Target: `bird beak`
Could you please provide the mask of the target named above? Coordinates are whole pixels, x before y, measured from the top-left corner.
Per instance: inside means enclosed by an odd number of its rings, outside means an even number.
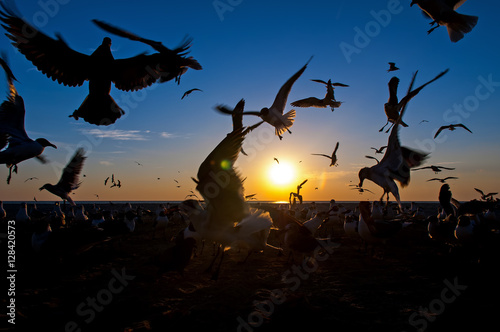
[[[39,189],[41,192],[44,188],[45,187],[40,187]]]
[[[48,145],[52,147],[56,149],[57,149],[57,146],[53,144]]]

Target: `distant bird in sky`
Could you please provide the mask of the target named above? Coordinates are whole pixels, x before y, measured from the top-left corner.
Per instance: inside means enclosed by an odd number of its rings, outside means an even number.
[[[442,131],[446,129],[452,131],[456,130],[457,127],[460,127],[472,133],[473,132],[464,125],[462,124],[451,124],[449,125],[441,126],[438,130],[434,136],[435,139],[441,132]]]
[[[93,22],[104,30],[115,35],[132,40],[141,42],[150,46],[159,53],[151,55],[155,57],[156,61],[156,75],[160,82],[161,83],[169,81],[175,78],[175,80],[179,85],[181,76],[190,68],[196,70],[201,70],[202,66],[191,56],[186,58],[189,48],[191,47],[192,39],[187,38],[176,48],[172,50],[163,45],[161,42],[151,40],[143,38],[122,29],[99,20],[94,19]]]
[[[392,77],[388,84],[389,90],[389,97],[388,102],[384,104],[384,111],[387,117],[387,123],[378,131],[382,131],[386,125],[390,122],[394,125],[398,118],[400,113],[402,113],[402,109],[407,106],[409,101],[419,93],[424,87],[438,79],[447,73],[450,69],[446,69],[446,70],[440,73],[435,77],[429,81],[417,88],[412,90],[415,79],[418,71],[414,74],[408,89],[405,97],[398,101],[397,92],[398,87],[399,83],[399,78],[395,77]],[[407,123],[401,122],[401,126],[407,127]],[[390,126],[389,129],[385,132],[389,132]]]
[[[425,120],[422,120],[418,123],[421,124],[425,122],[429,122],[430,121],[423,119]]]
[[[361,193],[365,192],[368,192],[374,194],[373,192],[367,189],[363,188],[358,185],[356,185],[350,184],[352,185],[348,185],[354,187],[350,189],[355,190],[359,190],[357,191]]]
[[[448,177],[444,178],[434,178],[427,180],[427,182],[434,181],[438,181],[442,183],[446,183],[447,180],[454,179],[458,179],[458,177]]]
[[[67,200],[72,206],[76,205],[69,195],[72,191],[77,189],[80,185],[79,178],[85,159],[85,151],[83,148],[79,148],[68,163],[63,170],[62,174],[58,183],[54,185],[48,183],[43,185],[40,189],[40,191],[44,189],[57,196],[64,200]]]
[[[379,148],[378,149],[374,147],[372,147],[370,148],[375,150],[375,154],[382,154],[385,148],[387,148],[387,146],[383,146]]]
[[[419,168],[412,169],[413,171],[425,169],[432,169],[436,174],[440,172],[441,172],[442,169],[447,170],[455,170],[455,168],[451,168],[442,166],[430,165],[431,166],[427,166]]]
[[[82,118],[87,122],[97,125],[109,125],[113,123],[125,113],[110,95],[111,82],[120,90],[127,91],[139,90],[149,86],[156,82],[162,73],[169,72],[169,79],[180,76],[187,69],[182,66],[182,57],[180,53],[185,52],[189,47],[189,42],[172,51],[169,59],[159,52],[151,55],[140,54],[136,56],[118,60],[114,58],[111,52],[111,40],[108,36],[103,39],[102,43],[90,56],[71,49],[58,33],[56,39],[50,37],[31,25],[12,9],[7,7],[2,1],[1,20],[13,45],[46,76],[61,84],[72,87],[81,86],[85,81],[89,81],[89,94],[77,110],[70,116],[76,119]],[[30,31],[29,35],[26,31]]]
[[[481,199],[486,200],[486,201],[493,200],[493,196],[497,195],[499,193],[493,193],[483,194],[485,193],[481,190],[477,188],[474,188],[475,190],[481,194]]]
[[[197,88],[193,88],[193,89],[188,90],[185,92],[184,93],[182,97],[180,98],[183,99],[194,91],[199,91],[201,92],[202,90]]]
[[[97,199],[99,199],[99,195],[97,194],[93,194],[95,195]]]
[[[388,70],[386,71],[389,72],[398,70],[401,68],[396,67],[395,63],[393,62],[388,62],[389,66],[390,66]]]
[[[105,185],[107,185],[107,183],[110,178],[109,176],[105,179],[104,184]]]
[[[279,164],[279,160],[275,157],[274,159],[277,163],[278,164]]]
[[[339,142],[337,142],[333,152],[331,156],[330,155],[322,154],[311,154],[314,155],[323,156],[331,160],[330,167],[333,166],[338,166],[337,163],[337,158],[336,154],[339,147]]]
[[[426,16],[432,19],[431,25],[437,25],[428,30],[428,34],[440,26],[446,26],[451,42],[456,42],[460,40],[464,37],[464,34],[470,32],[476,25],[478,20],[477,16],[466,15],[457,13],[455,10],[459,8],[466,0],[413,0],[410,5],[411,6],[417,4]]]
[[[31,178],[27,178],[24,182],[26,182],[32,180],[38,180],[38,178],[36,177],[29,177]]]
[[[174,179],[174,182],[179,183],[178,180]]]
[[[136,161],[133,161],[139,166],[143,166],[144,165]]]
[[[303,200],[303,196],[301,194],[300,196],[300,191],[305,183],[309,180],[307,179],[303,181],[297,186],[297,191],[295,192],[291,192],[289,196],[289,200],[291,205],[292,205],[292,196],[294,199],[294,203],[296,199],[299,199],[299,203],[302,204]]]
[[[28,159],[35,158],[41,162],[46,163],[45,158],[41,155],[44,151],[45,147],[49,146],[57,149],[56,146],[44,138],[39,138],[33,141],[27,134],[25,128],[25,113],[24,100],[18,93],[13,83],[16,79],[6,62],[4,54],[0,58],[0,64],[6,73],[9,90],[9,94],[7,98],[0,106],[0,151],[0,164],[5,164],[9,169],[9,173],[6,184],[10,183],[12,172],[17,173],[17,164]]]
[[[116,181],[118,182],[113,182],[113,184],[109,187],[111,188],[116,187],[121,188],[121,181],[119,180]]]
[[[399,124],[406,108],[405,105],[402,105],[402,110],[398,120],[396,120],[388,139],[387,149],[381,161],[377,164],[370,167],[365,167],[360,170],[358,174],[360,182],[357,187],[362,188],[364,180],[368,179],[380,186],[384,191],[380,199],[382,201],[386,193],[388,202],[390,192],[394,196],[401,210],[403,210],[398,187],[395,181],[396,180],[404,187],[408,186],[410,181],[410,169],[421,165],[427,157],[427,154],[406,147],[400,146],[399,133]]]
[[[289,94],[294,83],[300,77],[307,67],[312,58],[312,56],[301,69],[285,82],[278,92],[273,103],[269,108],[267,107],[262,108],[260,112],[252,111],[246,111],[241,113],[244,115],[252,115],[259,116],[261,119],[275,127],[275,134],[282,140],[282,134],[287,131],[291,134],[290,128],[293,124],[296,113],[294,109],[284,114],[284,112]],[[226,114],[232,114],[232,112],[224,108],[215,108],[219,111]]]
[[[291,106],[298,107],[308,107],[325,108],[329,106],[333,112],[335,108],[340,108],[341,102],[335,100],[334,93],[334,86],[348,87],[349,86],[341,83],[332,83],[331,79],[327,82],[317,79],[312,79],[311,81],[320,83],[325,84],[327,88],[327,92],[324,98],[320,99],[315,97],[311,97],[303,99],[298,100],[291,103]]]

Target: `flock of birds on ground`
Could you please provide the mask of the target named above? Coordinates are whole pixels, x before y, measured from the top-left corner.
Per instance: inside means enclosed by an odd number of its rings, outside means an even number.
[[[206,241],[218,244],[218,250],[211,265],[220,257],[213,276],[216,280],[226,250],[234,246],[251,254],[270,247],[268,240],[271,230],[278,230],[283,239],[282,246],[288,249],[292,255],[310,256],[321,241],[315,237],[316,230],[336,212],[333,207],[328,211],[316,211],[306,216],[306,221],[298,217],[297,206],[302,206],[303,199],[300,190],[307,180],[298,185],[296,193],[290,193],[290,209],[279,210],[255,208],[249,204],[250,196],[244,196],[243,179],[234,166],[246,137],[253,130],[264,123],[271,124],[280,140],[286,132],[291,133],[296,111],[284,112],[292,86],[307,68],[312,58],[285,83],[278,92],[272,105],[257,112],[244,111],[245,102],[242,98],[234,108],[223,105],[216,106],[215,110],[232,117],[233,127],[201,164],[194,182],[203,199],[188,199],[174,209],[163,209],[156,216],[156,224],[165,226],[174,214],[186,223],[186,227],[177,235],[168,255],[170,268],[182,271],[189,262],[196,244]],[[111,84],[122,91],[135,91],[154,84],[175,80],[178,84],[181,77],[188,69],[201,70],[201,65],[192,57],[187,57],[192,39],[187,39],[178,47],[172,50],[155,41],[146,39],[98,20],[92,21],[109,33],[150,45],[157,53],[149,55],[143,54],[125,59],[114,59],[110,49],[111,39],[106,37],[98,48],[89,56],[72,50],[59,35],[55,40],[32,26],[3,3],[0,19],[15,47],[45,75],[58,83],[74,87],[89,81],[89,93],[78,109],[68,116],[96,125],[111,125],[125,113],[110,95]],[[393,76],[389,82],[389,98],[383,107],[388,121],[379,131],[390,125],[386,132],[390,132],[386,146],[374,149],[376,154],[386,153],[380,161],[374,157],[378,164],[359,170],[359,183],[352,188],[364,193],[363,183],[366,178],[384,189],[380,202],[360,202],[358,213],[344,211],[343,219],[346,233],[354,231],[368,244],[374,244],[392,236],[416,216],[419,211],[414,211],[410,214],[403,208],[396,181],[403,187],[409,184],[411,170],[422,170],[429,167],[421,167],[429,155],[400,145],[398,128],[409,126],[401,120],[408,104],[423,88],[446,74],[448,69],[414,90],[415,73],[405,96],[400,99],[397,95],[399,79]],[[443,179],[433,178],[444,183],[438,196],[443,212],[429,220],[429,236],[436,238],[443,228],[449,233],[442,235],[449,240],[453,236],[459,241],[480,229],[491,238],[498,240],[499,232],[498,200],[493,200],[494,193],[482,196],[483,200],[468,204],[461,204],[454,200],[445,181],[456,177],[448,177]],[[3,56],[0,62],[7,76],[9,95],[0,108],[0,147],[5,149],[0,152],[0,162],[9,166],[8,183],[19,162],[33,158],[45,161],[41,155],[46,147],[58,148],[44,138],[33,140],[26,134],[24,126],[25,111],[22,97],[18,94],[14,85],[15,77]],[[465,1],[415,0],[410,5],[416,4],[433,19],[434,26],[429,32],[442,25],[447,27],[451,41],[456,42],[475,26],[477,17],[459,14],[454,11]],[[80,209],[74,220],[88,229],[120,226],[121,231],[131,232],[143,213],[128,206],[125,210],[114,215],[96,210],[90,222]],[[55,184],[46,184],[41,187],[76,207],[69,194],[81,184],[79,178],[86,157],[83,149],[79,148],[63,170],[59,182]],[[53,221],[60,217],[58,204],[56,212],[34,218],[32,240],[34,250],[41,250],[43,241],[49,238],[54,229],[74,229],[61,222]],[[315,79],[311,81],[325,85],[327,90],[324,98],[309,97],[292,102],[293,107],[339,108],[342,102],[335,100],[334,87],[349,87],[342,83]],[[261,121],[251,126],[243,127],[243,115],[258,116]],[[332,155],[316,154],[330,159],[330,166],[337,166],[338,141]],[[464,124],[452,124],[440,127],[435,137],[444,129],[454,130],[459,126],[471,132]],[[393,195],[397,203],[398,215],[389,203],[389,194]],[[429,166],[436,174],[446,167],[433,165]],[[399,70],[394,63],[389,62],[388,72]],[[200,89],[192,89],[183,94],[183,98]],[[387,198],[384,215],[382,208],[384,194]],[[119,187],[121,182],[114,182],[114,175],[111,183]],[[121,224],[114,222],[114,216]],[[281,252],[282,248],[273,247]]]

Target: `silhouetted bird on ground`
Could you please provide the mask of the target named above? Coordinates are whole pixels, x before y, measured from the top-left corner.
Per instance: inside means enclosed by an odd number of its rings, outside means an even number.
[[[443,130],[447,129],[451,131],[457,130],[455,129],[458,127],[459,127],[463,128],[471,133],[473,132],[464,125],[462,124],[449,124],[451,125],[442,126],[440,127],[434,136],[435,139]]]
[[[61,84],[73,87],[82,85],[85,81],[89,81],[89,94],[80,106],[70,117],[77,119],[82,118],[87,122],[97,125],[109,125],[113,123],[125,113],[110,95],[111,83],[114,83],[116,88],[125,91],[136,91],[151,85],[161,77],[164,80],[177,78],[185,72],[186,68],[182,67],[182,61],[174,62],[174,60],[182,59],[181,53],[186,51],[189,47],[189,42],[170,52],[173,56],[168,60],[163,54],[157,53],[150,55],[141,54],[136,56],[124,59],[114,59],[111,50],[111,38],[105,37],[102,43],[90,56],[71,49],[59,34],[56,40],[43,33],[24,20],[2,2],[3,11],[0,11],[0,18],[9,38],[13,41],[13,45],[46,76]],[[165,78],[162,74],[167,72],[169,76]]]
[[[80,185],[79,178],[85,159],[85,152],[83,148],[79,148],[75,153],[71,159],[63,170],[61,177],[59,181],[56,185],[48,184],[44,184],[40,189],[40,191],[44,189],[59,197],[64,200],[67,200],[72,206],[76,205],[69,195],[72,191],[77,189]]]
[[[7,98],[0,106],[0,150],[5,149],[0,152],[0,164],[5,164],[9,169],[9,174],[7,180],[8,185],[11,179],[12,171],[17,172],[17,164],[28,159],[35,158],[41,162],[46,164],[46,160],[41,155],[46,147],[49,146],[57,149],[57,147],[44,138],[39,138],[33,141],[27,134],[25,128],[25,113],[24,100],[18,93],[13,82],[16,79],[7,64],[3,55],[0,58],[0,64],[6,73],[9,90],[9,94]]]
[[[477,192],[481,194],[481,198],[482,200],[491,201],[493,200],[493,196],[497,195],[499,193],[493,193],[483,194],[485,193],[481,190],[477,188],[474,188]]]
[[[451,42],[456,42],[460,40],[464,37],[464,34],[470,32],[475,26],[478,20],[477,16],[466,15],[457,13],[455,10],[461,6],[466,0],[413,0],[410,5],[411,6],[417,4],[423,12],[425,16],[430,18],[433,20],[430,24],[435,26],[428,30],[428,34],[440,26],[446,26]]]

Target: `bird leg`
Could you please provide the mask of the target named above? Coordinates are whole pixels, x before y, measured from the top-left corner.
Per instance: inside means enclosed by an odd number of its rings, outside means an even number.
[[[437,25],[433,27],[429,30],[426,32],[429,34],[435,30],[435,29],[439,27],[439,24],[437,24]],[[433,23],[435,23],[434,21]]]
[[[388,119],[386,123],[379,131],[380,132],[382,132],[389,122]]]
[[[387,129],[385,133],[388,133],[393,126],[394,126],[394,122],[392,123],[391,124],[388,129]]]
[[[224,248],[223,248],[219,263],[216,269],[212,275],[211,280],[217,280],[219,275],[220,270],[224,256],[225,252]]]

